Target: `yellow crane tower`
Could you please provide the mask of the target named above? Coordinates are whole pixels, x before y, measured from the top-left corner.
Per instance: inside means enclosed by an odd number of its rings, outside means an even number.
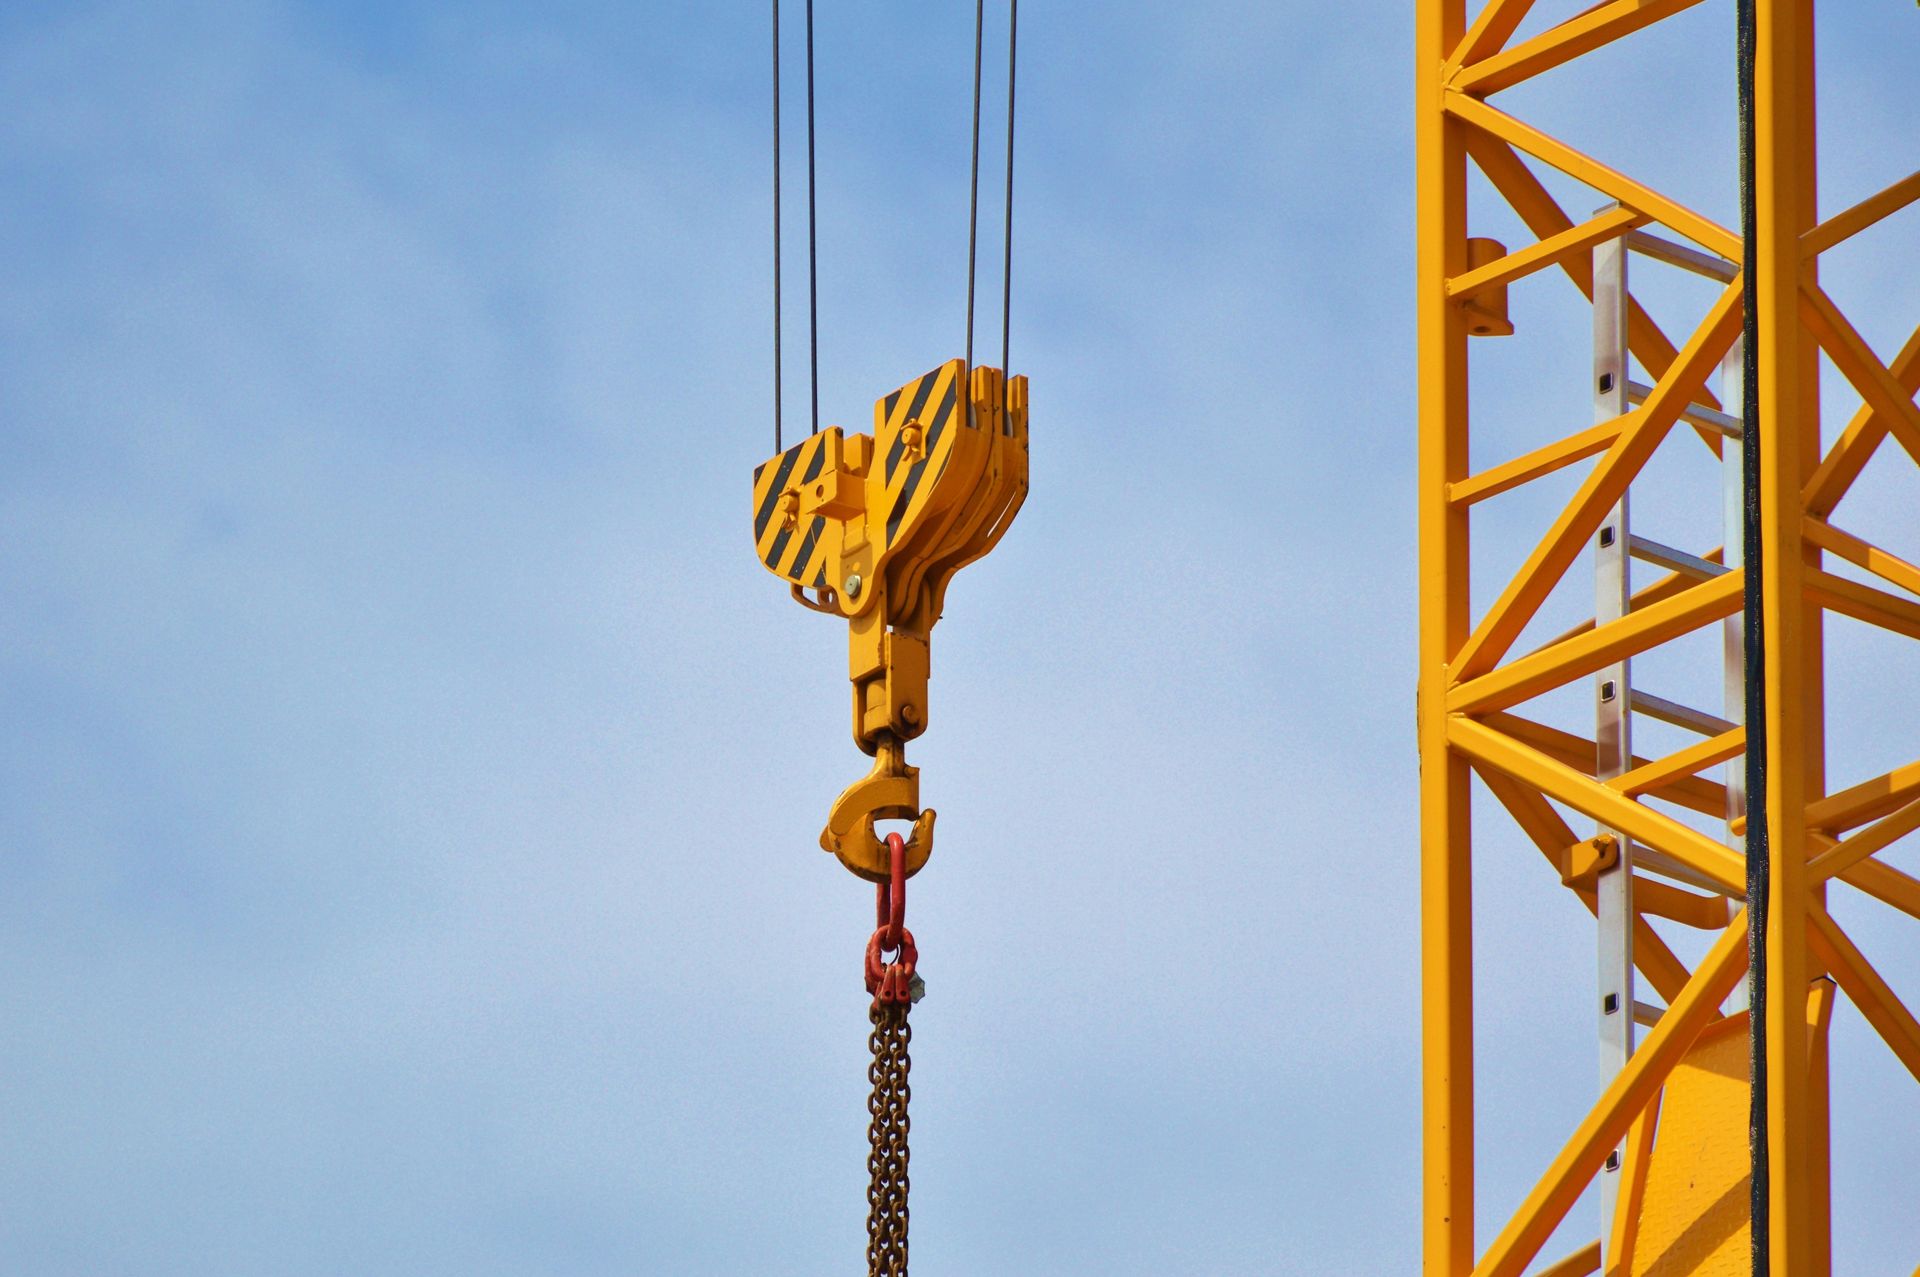
[[[1920,1079],[1920,1024],[1829,910],[1829,893],[1859,892],[1920,919],[1920,883],[1879,856],[1920,824],[1920,761],[1869,777],[1828,777],[1827,743],[1859,728],[1826,712],[1823,636],[1831,616],[1920,640],[1920,569],[1878,545],[1839,512],[1862,469],[1920,463],[1920,330],[1886,363],[1821,285],[1821,257],[1920,196],[1920,172],[1823,219],[1816,208],[1813,0],[1740,0],[1742,226],[1724,226],[1554,137],[1502,106],[1499,94],[1692,7],[1693,0],[1612,0],[1520,39],[1531,0],[1419,0],[1417,24],[1421,849],[1424,1115],[1424,1270],[1428,1277],[1766,1273],[1810,1277],[1831,1271],[1826,1024],[1838,991]],[[1506,1222],[1491,1239],[1475,1237],[1474,929],[1521,925],[1495,911],[1473,917],[1472,795],[1489,793],[1591,914],[1597,937],[1598,1095],[1522,1201],[1487,1204]],[[1506,289],[1535,273],[1567,276],[1558,300],[1592,311],[1593,364],[1540,375],[1590,379],[1593,420],[1545,427],[1532,449],[1492,458],[1476,443],[1468,390],[1470,339],[1509,332]],[[1518,571],[1472,588],[1468,537],[1481,503],[1579,473],[1571,499],[1554,501]],[[1633,507],[1635,484],[1667,450],[1706,448],[1720,462],[1696,509],[1724,510],[1721,545],[1665,543],[1659,500]],[[1633,279],[1669,270],[1703,276],[1716,295],[1703,320],[1681,326],[1636,295]],[[1475,234],[1467,215],[1470,168],[1511,207],[1534,240],[1512,249]],[[1593,619],[1556,635],[1528,632],[1555,588],[1590,589]],[[1593,1241],[1566,1258],[1540,1253],[1580,1198],[1597,1188]],[[1820,378],[1823,357],[1861,404],[1822,444]],[[1542,172],[1590,187],[1591,204],[1569,209],[1551,195]],[[1585,1073],[1541,1084],[1586,1088]]]

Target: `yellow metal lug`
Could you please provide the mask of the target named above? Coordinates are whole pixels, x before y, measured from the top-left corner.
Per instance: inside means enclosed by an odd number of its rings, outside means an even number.
[[[1483,288],[1464,301],[1468,332],[1473,336],[1511,336],[1515,330],[1509,318],[1506,284],[1500,284]],[[1474,237],[1467,240],[1468,269],[1476,269],[1500,260],[1508,252],[1502,243],[1490,238]]]
[[[1563,885],[1580,890],[1594,890],[1598,874],[1618,866],[1620,857],[1618,840],[1611,834],[1600,834],[1592,838],[1575,842],[1563,850],[1560,869]]]
[[[835,438],[820,472],[812,480],[800,482],[796,487],[799,518],[808,519],[818,516],[844,521],[864,512],[865,462],[870,441],[864,436],[855,436],[850,439]]]
[[[873,438],[868,435],[854,435],[846,438],[844,448],[845,465],[851,473],[863,476],[868,472],[872,458]]]

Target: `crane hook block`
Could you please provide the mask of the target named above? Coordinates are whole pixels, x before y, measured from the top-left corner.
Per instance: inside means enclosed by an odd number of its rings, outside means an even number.
[[[928,638],[954,573],[993,549],[1025,500],[1028,484],[1028,380],[955,358],[876,401],[873,433],[849,435],[838,426],[821,431],[772,457],[753,471],[754,535],[757,558],[809,609],[837,615],[849,622],[849,675],[853,693],[853,735],[861,750],[877,758],[875,771],[841,795],[821,842],[861,877],[886,877],[886,848],[874,836],[871,817],[914,819],[918,860],[909,854],[909,872],[916,871],[930,850],[932,814],[918,809],[917,772],[898,757],[883,775],[885,751],[921,734],[927,725]]]

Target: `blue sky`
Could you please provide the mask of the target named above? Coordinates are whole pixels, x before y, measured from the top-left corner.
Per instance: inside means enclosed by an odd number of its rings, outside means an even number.
[[[0,967],[0,1269],[25,1274],[823,1274],[849,1271],[863,1245],[865,1004],[857,973],[871,897],[812,845],[827,802],[865,763],[847,739],[841,627],[795,609],[749,554],[748,472],[770,449],[768,42],[765,5],[164,3],[11,4],[0,34]],[[914,1017],[915,1270],[937,1274],[1393,1273],[1417,1267],[1411,15],[1407,7],[1209,3],[1025,9],[1013,363],[1033,379],[1033,497],[997,553],[960,576],[935,639],[932,728],[912,752],[940,821],[940,853],[911,893],[930,996]],[[874,398],[958,350],[962,340],[970,6],[818,5],[822,414],[859,428]],[[1485,1234],[1538,1172],[1589,1093],[1591,934],[1518,835],[1488,820],[1485,890],[1534,923],[1483,939],[1488,1036]],[[1642,46],[1645,61],[1580,69],[1516,105],[1731,220],[1731,5],[1711,2]],[[1835,1119],[1850,1162],[1840,1271],[1905,1273],[1920,1255],[1912,1082],[1844,1009],[1835,1040],[1857,1056]],[[1822,28],[1829,211],[1912,169],[1912,6],[1830,6]],[[1885,356],[1912,325],[1913,212],[1830,280]],[[1836,672],[1872,758],[1912,759],[1916,682]],[[1582,313],[1563,281],[1537,281],[1514,304],[1570,370],[1550,401],[1584,413]],[[1520,354],[1488,355],[1488,428],[1534,429],[1540,389]],[[1847,916],[1916,991],[1911,920]],[[804,421],[803,309],[789,311],[788,422]],[[1913,486],[1863,495],[1898,532]]]

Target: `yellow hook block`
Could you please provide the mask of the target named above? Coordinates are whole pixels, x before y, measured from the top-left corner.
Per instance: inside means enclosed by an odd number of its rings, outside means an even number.
[[[930,855],[934,813],[918,808],[917,770],[904,762],[904,743],[924,732],[928,721],[929,636],[954,573],[991,550],[1021,507],[1028,487],[1027,380],[954,358],[876,401],[871,436],[830,427],[793,445],[754,469],[753,526],[756,556],[807,608],[846,619],[854,741],[876,760],[871,773],[846,789],[832,807],[820,844],[860,877],[879,882],[888,877],[889,857],[874,823],[885,818],[912,821],[915,830],[906,850],[908,873],[916,872]]]

